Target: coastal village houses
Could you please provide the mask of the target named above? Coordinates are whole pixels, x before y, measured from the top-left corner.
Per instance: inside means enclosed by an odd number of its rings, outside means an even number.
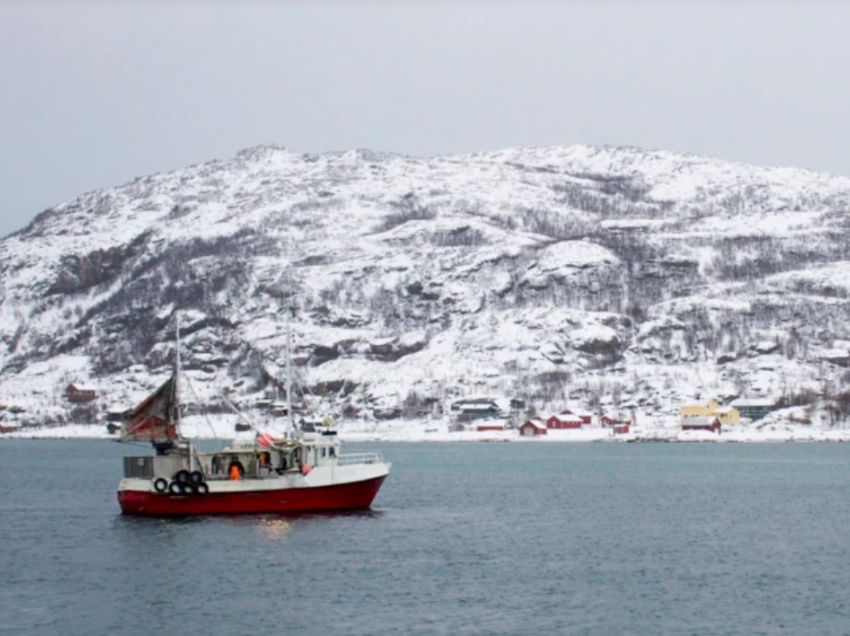
[[[525,437],[530,437],[546,435],[547,433],[547,425],[540,417],[532,417],[519,427],[520,436]]]
[[[683,431],[692,430],[704,430],[721,434],[721,423],[718,417],[714,416],[687,416],[682,419],[681,428]]]
[[[592,416],[590,413],[582,410],[577,410],[565,409],[560,412],[560,416],[573,416],[577,417],[581,420],[582,424],[591,424]]]
[[[501,416],[501,410],[493,399],[487,398],[465,398],[454,402],[451,406],[451,411],[454,416],[455,421],[459,423],[470,422],[481,419],[495,418]]]
[[[618,412],[610,412],[600,416],[600,424],[604,427],[614,427],[631,426],[631,419]]]
[[[554,429],[580,429],[585,425],[590,425],[592,421],[592,414],[582,410],[565,408],[557,414],[552,415],[546,419],[546,428],[551,430]]]
[[[736,408],[739,412],[741,417],[755,421],[761,419],[777,408],[776,400],[767,398],[741,398],[731,402],[731,406]]]
[[[584,422],[581,417],[571,414],[563,414],[550,416],[546,421],[546,425],[547,429],[581,429]]]
[[[70,383],[65,390],[65,396],[68,401],[74,403],[85,403],[93,401],[97,398],[97,392],[95,387],[82,384]]]
[[[476,425],[476,431],[480,432],[497,431],[505,431],[505,423],[502,421],[490,421],[488,422],[481,422]]]
[[[683,424],[687,418],[699,417],[708,418],[716,417],[721,425],[737,424],[740,423],[740,412],[733,406],[722,406],[712,399],[704,403],[692,403],[682,405],[680,409],[680,419]]]

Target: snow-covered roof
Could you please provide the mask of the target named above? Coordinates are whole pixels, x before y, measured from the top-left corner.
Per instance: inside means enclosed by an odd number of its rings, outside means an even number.
[[[557,415],[553,415],[551,416],[562,422],[578,423],[582,422],[582,418],[580,416],[572,414],[559,414]]]
[[[534,418],[525,421],[521,427],[531,423],[535,428],[544,429],[546,428],[545,423],[538,418]]]
[[[91,385],[85,384],[71,383],[73,384],[69,385],[78,391],[85,392],[91,392],[96,391],[96,387]]]
[[[730,406],[726,406],[724,407],[720,407],[716,409],[715,409],[714,413],[719,414],[726,414],[731,413],[732,409],[734,408]]]
[[[498,408],[495,404],[491,403],[476,403],[472,404],[464,404],[459,406],[459,409],[463,411],[485,411],[493,409]]]
[[[578,416],[592,416],[592,413],[586,410],[582,409],[576,409],[568,408],[561,411],[560,414],[570,414]]]
[[[602,417],[609,419],[613,421],[626,421],[628,418],[627,414],[624,414],[617,411],[613,411],[604,413]]]
[[[744,407],[773,407],[777,403],[772,399],[747,398],[745,399],[738,399],[733,401],[731,405],[737,408]]]
[[[498,407],[494,399],[482,398],[480,399],[462,399],[454,401],[451,405],[453,409],[468,409],[486,407]]]
[[[696,425],[700,426],[711,425],[717,421],[717,417],[697,416],[691,416],[689,417],[685,417],[682,422],[682,426],[689,425]]]

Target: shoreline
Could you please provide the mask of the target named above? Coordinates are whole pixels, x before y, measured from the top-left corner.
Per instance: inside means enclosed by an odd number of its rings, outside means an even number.
[[[340,440],[344,443],[395,442],[420,443],[484,442],[555,443],[631,443],[642,444],[675,443],[797,443],[850,442],[850,428],[816,428],[800,425],[774,425],[759,428],[746,426],[727,429],[720,434],[706,431],[683,431],[670,427],[660,427],[634,431],[627,434],[613,435],[611,430],[594,426],[573,430],[549,430],[546,435],[522,438],[517,430],[449,432],[445,429],[426,428],[421,422],[396,422],[368,428],[353,424],[343,424],[336,429]],[[0,434],[0,443],[7,439],[29,439],[34,440],[57,439],[118,440],[118,436],[108,434],[105,424],[76,424],[63,426],[31,428]],[[193,422],[184,427],[184,434],[191,439],[224,441],[253,438],[255,433],[235,433],[231,421],[219,421],[214,424]],[[272,425],[259,427],[279,434]]]

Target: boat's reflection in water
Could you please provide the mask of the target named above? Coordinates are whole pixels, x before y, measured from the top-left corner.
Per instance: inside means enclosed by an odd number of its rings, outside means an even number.
[[[191,527],[225,525],[232,527],[251,529],[272,539],[280,539],[287,535],[295,526],[336,521],[341,519],[354,520],[380,519],[385,512],[368,508],[367,510],[338,511],[320,511],[297,513],[275,513],[224,515],[200,515],[136,516],[118,515],[115,520],[116,529],[153,531],[157,533],[174,531],[181,526]]]
[[[289,533],[295,524],[310,523],[337,520],[343,518],[358,518],[362,519],[371,518],[378,518],[383,514],[378,511],[367,510],[363,511],[349,511],[277,514],[271,514],[257,515],[247,519],[244,515],[230,517],[229,520],[239,525],[253,526],[255,530],[271,539],[280,539]]]

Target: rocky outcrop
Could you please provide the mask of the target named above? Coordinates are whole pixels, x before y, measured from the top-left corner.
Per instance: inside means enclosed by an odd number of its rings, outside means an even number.
[[[62,257],[59,270],[54,283],[47,291],[51,294],[73,294],[93,287],[108,281],[119,274],[121,266],[127,258],[127,250],[121,247],[114,247],[104,250],[97,250],[85,255],[68,254]]]

